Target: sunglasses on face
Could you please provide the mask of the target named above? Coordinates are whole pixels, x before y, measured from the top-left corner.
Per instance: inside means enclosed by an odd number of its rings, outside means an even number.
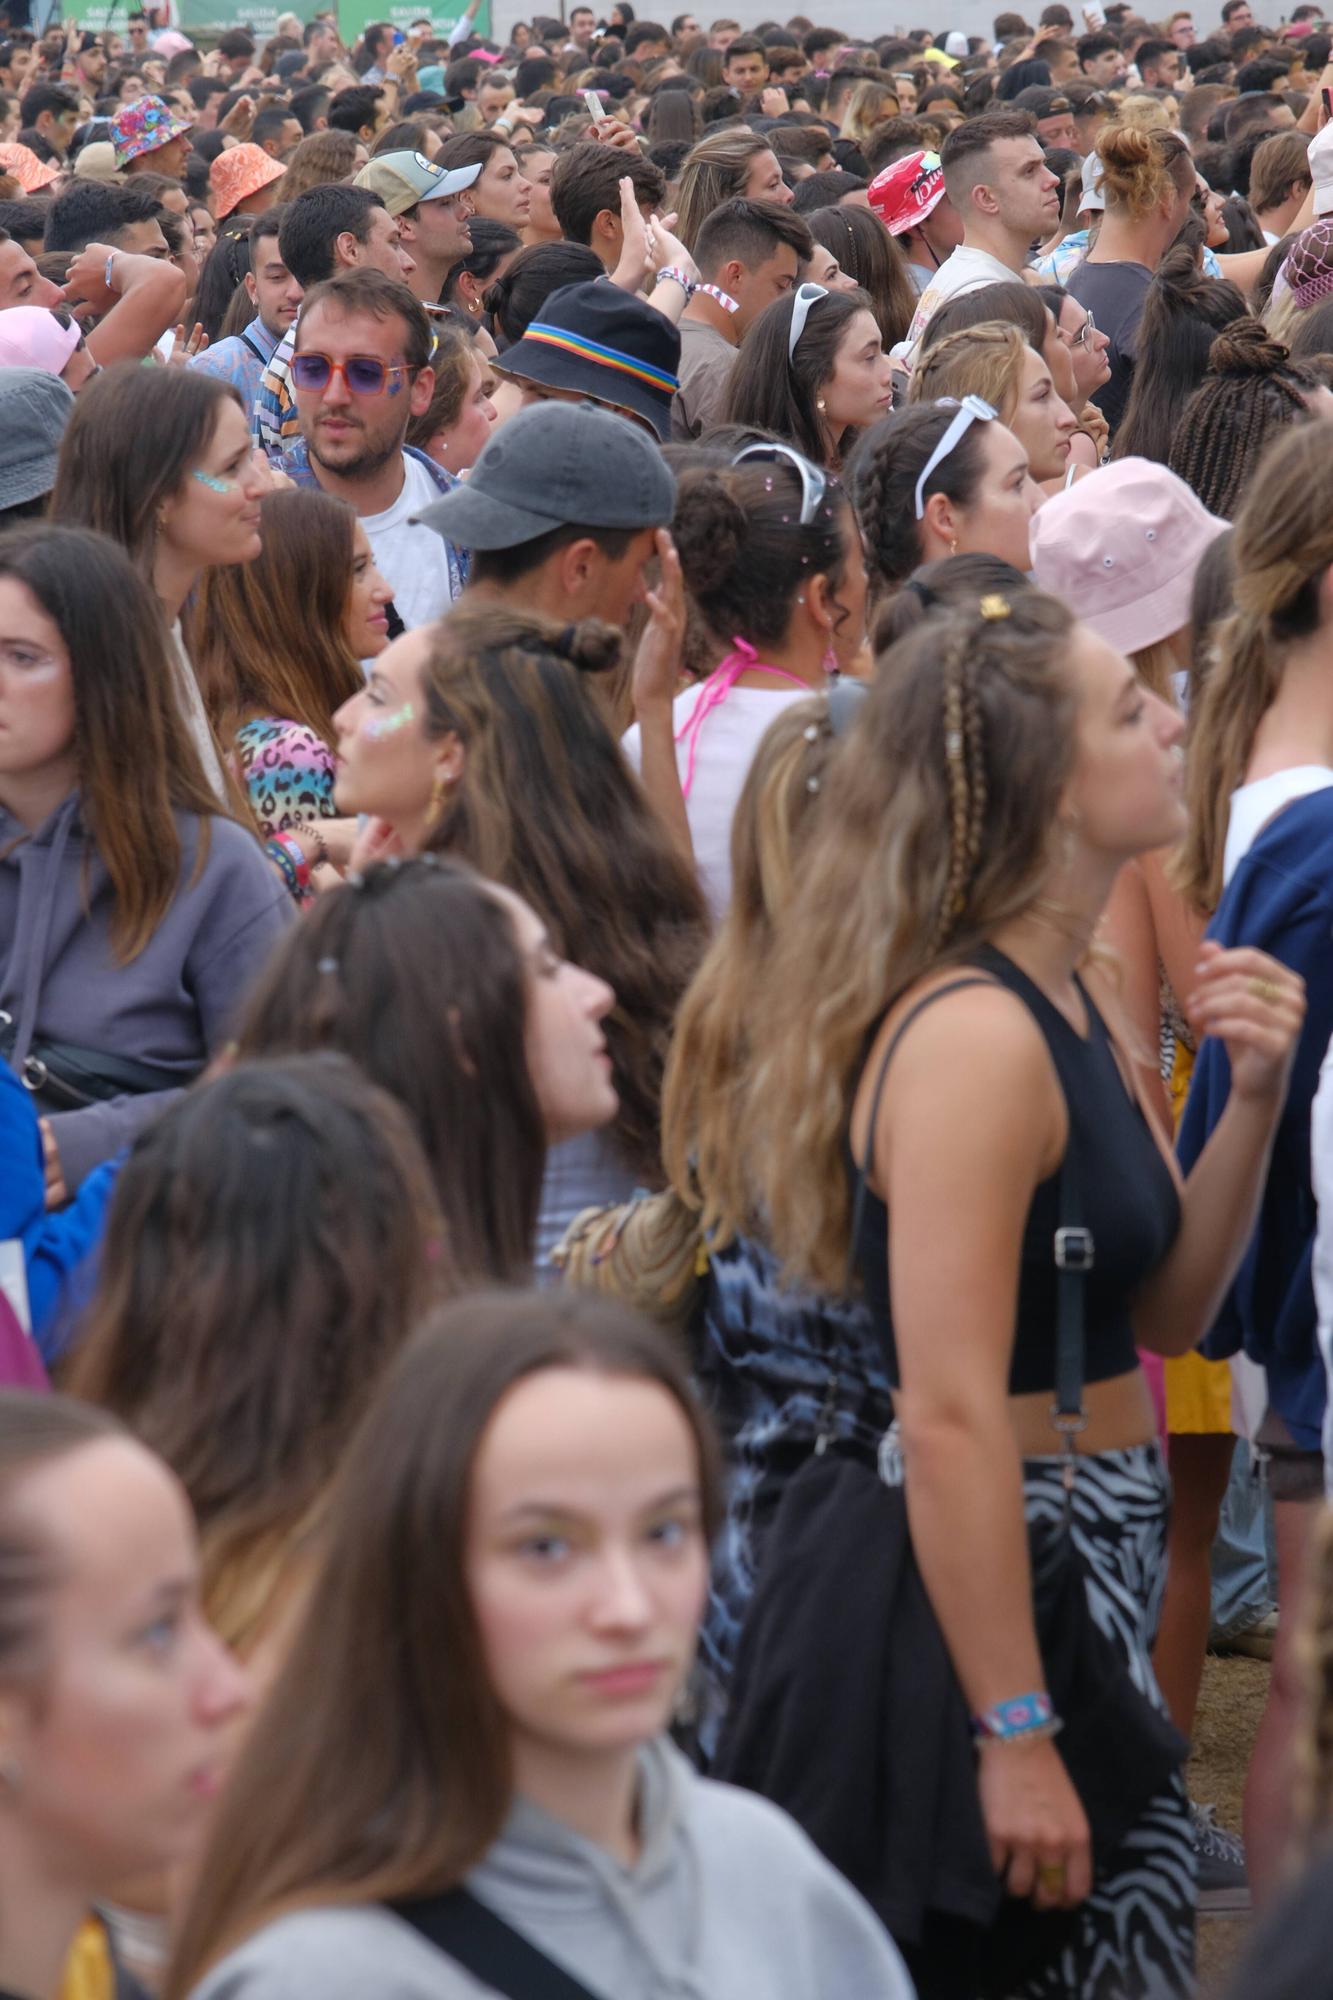
[[[323,353],[307,351],[292,356],[291,377],[295,388],[311,391],[323,391],[335,375],[340,375],[349,393],[360,396],[374,396],[383,393],[390,378],[408,373],[408,364],[385,364],[376,357],[354,356],[340,362]]]

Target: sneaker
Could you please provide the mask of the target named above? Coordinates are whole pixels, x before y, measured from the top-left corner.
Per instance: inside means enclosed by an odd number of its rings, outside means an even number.
[[[1278,1612],[1274,1608],[1249,1626],[1210,1643],[1210,1650],[1219,1655],[1240,1655],[1268,1662],[1272,1662],[1278,1627]]]
[[[1217,1825],[1215,1807],[1191,1803],[1190,1811],[1196,1866],[1198,1914],[1202,1917],[1235,1917],[1249,1914],[1251,1905],[1243,1842]]]

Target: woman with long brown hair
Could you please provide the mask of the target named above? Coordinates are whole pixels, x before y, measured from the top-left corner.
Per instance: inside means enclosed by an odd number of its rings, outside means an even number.
[[[605,1030],[620,1107],[614,1124],[552,1154],[537,1240],[540,1263],[582,1206],[626,1198],[638,1184],[660,1184],[658,1106],[674,1009],[703,949],[706,919],[693,873],[673,847],[603,720],[589,679],[619,659],[619,634],[595,623],[572,627],[466,600],[429,633],[407,635],[380,658],[370,687],[340,711],[337,798],[341,809],[375,815],[381,839],[408,853],[428,849],[467,863],[524,898],[546,923],[556,952],[604,979],[617,997]]]
[[[164,1107],[164,1094],[187,1085],[223,1045],[235,1006],[292,914],[254,836],[221,815],[180,716],[163,624],[149,585],[114,542],[85,530],[40,526],[0,536],[0,1055],[24,1077],[43,1116],[48,1202],[56,1207]]]
[[[250,1660],[279,1636],[344,1452],[381,1376],[426,1309],[457,1283],[428,1167],[405,1110],[342,1056],[324,1053],[242,1063],[189,1093],[137,1139],[119,1173],[99,1253],[96,1289],[79,1325],[65,1383],[71,1393],[112,1412],[171,1466],[187,1491],[200,1526],[205,1614],[228,1645]]]
[[[364,686],[363,660],[375,658],[387,645],[390,588],[380,574],[364,531],[348,503],[313,489],[272,492],[260,504],[262,551],[254,561],[207,571],[191,622],[200,683],[215,732],[266,841],[282,833],[296,842],[307,865],[346,864],[355,837],[355,822],[339,819],[333,800],[335,712]],[[298,881],[291,886],[298,902],[308,901],[311,887]]]
[[[1260,952],[1205,952],[1189,1007],[1198,1033],[1219,1032],[1230,1055],[1234,1098],[1205,1158],[1182,1190],[1142,1111],[1110,1030],[1115,996],[1094,973],[1088,952],[1102,908],[1123,862],[1180,836],[1179,717],[1141,687],[1126,661],[1043,594],[1027,590],[929,620],[892,649],[822,787],[819,821],[750,1022],[755,1051],[742,1126],[756,1200],[789,1272],[835,1289],[854,1250],[877,1333],[887,1346],[912,1552],[976,1736],[979,1821],[1018,1926],[1023,1905],[1068,1917],[1028,1925],[1030,1969],[1013,1991],[1090,1990],[1099,1965],[1133,1966],[1141,1992],[1180,1994],[1191,1985],[1194,1915],[1182,1738],[1165,1750],[1146,1706],[1139,1725],[1162,1750],[1142,1789],[1102,1831],[1094,1868],[1089,1814],[1099,1815],[1104,1781],[1080,1796],[1052,1739],[1062,1719],[1076,1741],[1082,1713],[1057,1714],[1037,1636],[1032,1580],[1069,1533],[1081,1567],[1069,1617],[1093,1621],[1114,1651],[1113,1686],[1156,1707],[1149,1652],[1161,1578],[1167,1495],[1152,1409],[1134,1347],[1181,1352],[1199,1338],[1232,1274],[1253,1215],[1303,1010],[1300,982]],[[1077,1282],[1083,1320],[1081,1394],[1061,1369],[1064,1463],[1053,1428],[1058,1268],[1069,1228],[1092,1235],[1095,1263]]]
[[[1326,1485],[1322,1435],[1328,1404],[1326,1376],[1316,1344],[1316,1307],[1310,1276],[1317,1245],[1312,1130],[1321,1066],[1333,1036],[1333,959],[1329,883],[1333,860],[1333,610],[1328,597],[1333,558],[1333,429],[1318,419],[1289,431],[1260,465],[1237,516],[1232,544],[1235,611],[1218,630],[1216,657],[1193,708],[1187,769],[1189,824],[1179,866],[1179,885],[1222,942],[1260,946],[1305,976],[1310,1008],[1267,1176],[1257,1230],[1210,1346],[1218,1357],[1242,1350],[1266,1372],[1268,1406],[1257,1435],[1268,1456],[1278,1559],[1279,1626],[1267,1704],[1252,1756],[1245,1801],[1246,1847],[1255,1899],[1278,1886],[1292,1797],[1287,1761],[1297,1705],[1292,1644],[1299,1621],[1305,1545]],[[1194,1158],[1228,1108],[1228,1078],[1220,1052],[1205,1046],[1198,1056],[1182,1126],[1181,1157]]]
[[[525,1282],[530,1272],[547,1149],[603,1127],[616,1115],[617,1100],[603,1026],[615,998],[606,983],[558,956],[543,923],[520,897],[454,863],[428,856],[370,868],[319,899],[270,960],[238,1028],[238,1053],[249,1060],[329,1049],[348,1056],[407,1110],[431,1168],[450,1260],[466,1281]]]
[[[696,1776],[664,1733],[693,1651],[721,1490],[715,1447],[669,1342],[620,1307],[582,1296],[481,1295],[442,1311],[404,1355],[352,1449],[325,1539],[325,1560],[284,1672],[257,1721],[225,1797],[165,1986],[169,2000],[263,1999],[301,1989],[335,2000],[556,1990],[557,1985],[638,2000],[674,1987],[709,2000],[733,2000],[740,1987],[785,2000],[824,1990],[906,2000],[911,1990],[887,1936],[855,1894],[771,1808]]]
[[[185,368],[151,369],[127,362],[101,374],[78,399],[62,441],[50,511],[53,521],[97,530],[120,543],[153,586],[169,628],[181,707],[205,770],[221,800],[228,796],[220,761],[182,635],[181,619],[187,600],[208,567],[250,561],[259,553],[259,500],[272,485],[269,475],[254,464],[247,413],[232,386]]]

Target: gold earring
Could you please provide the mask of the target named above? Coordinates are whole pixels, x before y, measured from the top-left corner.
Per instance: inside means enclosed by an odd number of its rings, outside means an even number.
[[[956,556],[958,552],[958,546],[956,538],[952,538],[950,544],[949,553],[950,557]]]

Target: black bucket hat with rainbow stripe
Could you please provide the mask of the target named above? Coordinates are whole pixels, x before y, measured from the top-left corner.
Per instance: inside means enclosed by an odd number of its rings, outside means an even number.
[[[671,403],[677,388],[681,339],[677,327],[647,302],[603,278],[563,286],[551,294],[520,340],[501,355],[496,366],[516,379],[619,407],[643,419],[663,442],[669,434]]]

